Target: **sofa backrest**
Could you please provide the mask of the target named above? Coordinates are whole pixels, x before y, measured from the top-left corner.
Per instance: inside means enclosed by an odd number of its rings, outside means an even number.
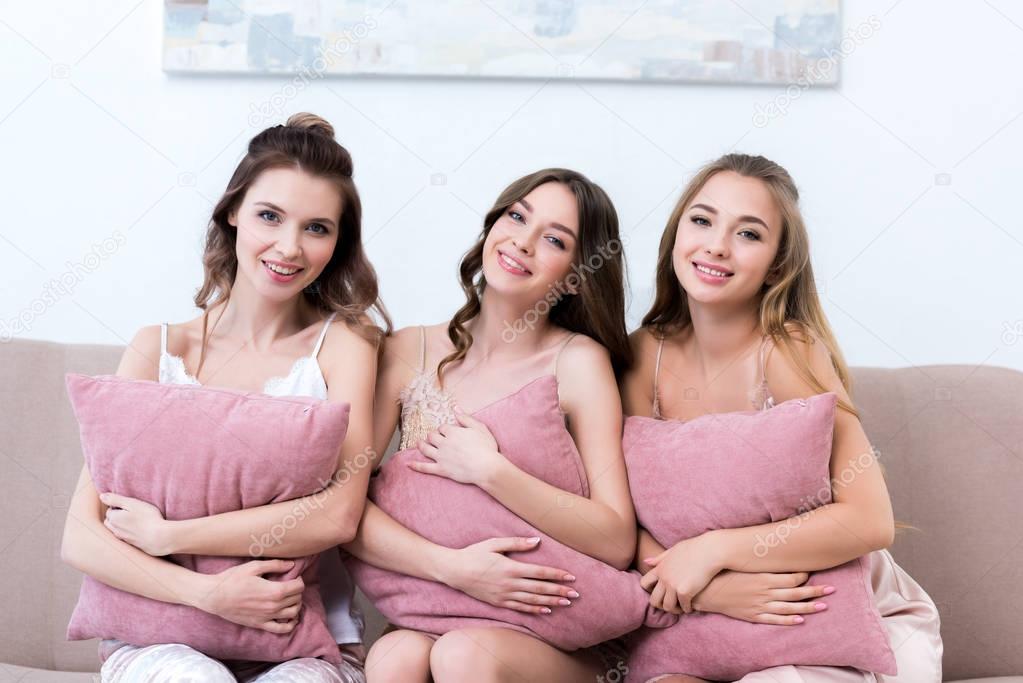
[[[1023,618],[1023,533],[1019,508],[1023,490],[1023,372],[986,366],[929,366],[897,369],[853,368],[853,395],[867,431],[884,465],[897,519],[917,528],[900,532],[892,552],[901,565],[930,593],[941,610],[946,679],[1023,674]],[[0,476],[4,494],[0,501],[0,603],[7,609],[0,627],[0,662],[58,670],[96,671],[96,641],[66,642],[64,634],[80,585],[80,575],[60,561],[59,550],[68,502],[83,462],[76,424],[64,388],[64,373],[108,374],[115,371],[123,348],[15,340],[0,344]],[[372,638],[380,632],[381,618],[360,596]]]

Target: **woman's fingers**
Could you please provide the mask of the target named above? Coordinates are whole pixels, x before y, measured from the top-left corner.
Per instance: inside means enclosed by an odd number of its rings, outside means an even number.
[[[255,560],[247,562],[246,566],[253,574],[261,576],[267,574],[285,573],[294,567],[295,562],[292,560],[274,559],[272,560]]]
[[[443,471],[439,465],[431,462],[409,461],[407,466],[419,472],[434,475],[442,475]]]
[[[571,599],[578,598],[579,594],[570,586],[561,584],[534,580],[523,579],[516,582],[515,587],[519,590],[524,592],[542,595],[558,596]]]
[[[494,537],[478,543],[474,545],[484,551],[501,553],[517,551],[527,551],[533,549],[541,542],[539,537],[530,538],[522,537]],[[533,567],[535,565],[523,565]],[[545,577],[536,577],[539,578],[547,578]]]
[[[829,586],[819,585],[803,586],[796,588],[773,589],[770,594],[772,599],[780,601],[793,602],[819,598],[834,593],[834,588]]]
[[[303,593],[293,595],[289,596],[280,601],[276,608],[281,609],[288,607],[296,605],[301,605],[303,601]]]
[[[662,607],[665,590],[665,584],[659,581],[654,587],[649,600],[650,604],[655,607],[660,608]]]
[[[552,612],[551,608],[544,606],[527,604],[519,601],[509,600],[502,603],[503,607],[517,611],[532,614],[548,614]]]
[[[770,584],[776,588],[793,588],[801,586],[810,578],[808,572],[797,572],[795,573],[775,573],[765,574]]]
[[[570,602],[568,599],[554,596],[540,595],[533,593],[522,591],[514,591],[508,594],[508,599],[513,601],[536,606],[559,607],[567,607]],[[567,604],[562,604],[563,599]]]
[[[281,594],[281,599],[288,598],[294,596],[301,596],[305,588],[304,583],[300,576],[291,580],[280,582]]]
[[[293,619],[283,622],[281,622],[270,620],[260,624],[259,628],[272,633],[279,634],[286,634],[291,632],[297,623],[297,620]]]
[[[790,602],[772,601],[763,606],[764,611],[778,615],[789,615],[812,614],[828,609],[826,603],[818,602]]]
[[[561,569],[550,567],[525,563],[518,563],[515,568],[521,577],[547,581],[574,581],[575,577],[568,572]]]
[[[291,605],[277,611],[273,616],[274,619],[287,621],[288,620],[296,619],[301,608],[301,603],[297,604]]]
[[[797,616],[786,616],[768,613],[758,614],[753,621],[757,623],[777,625],[794,626],[803,623],[803,617]]]
[[[666,611],[673,612],[677,610],[680,606],[678,598],[675,590],[669,586],[666,587],[664,597],[662,601],[662,609]]]

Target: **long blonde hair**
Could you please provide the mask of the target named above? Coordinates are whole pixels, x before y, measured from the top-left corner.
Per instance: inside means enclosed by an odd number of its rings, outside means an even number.
[[[799,192],[790,175],[782,166],[762,156],[727,154],[704,166],[687,185],[672,212],[661,239],[656,270],[654,302],[641,323],[659,337],[677,334],[693,324],[686,294],[681,287],[673,265],[673,251],[680,222],[685,211],[710,178],[719,173],[728,171],[762,181],[772,196],[782,216],[782,232],[778,252],[760,296],[759,323],[762,333],[769,336],[794,363],[800,377],[821,394],[827,391],[802,353],[798,352],[796,343],[820,341],[828,351],[835,370],[846,392],[852,391],[849,371],[818,297],[810,259],[809,238],[799,206]],[[839,406],[855,415],[856,411],[847,401],[839,400]]]

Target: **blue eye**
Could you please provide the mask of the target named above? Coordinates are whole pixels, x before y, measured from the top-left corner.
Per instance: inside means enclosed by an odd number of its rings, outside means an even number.
[[[307,229],[316,228],[320,230],[314,231],[318,234],[325,234],[329,231],[326,227],[321,224],[315,223],[309,225]]]
[[[695,216],[691,219],[694,224],[705,226],[709,226],[710,224],[709,220],[704,217],[700,216]]]
[[[269,210],[265,210],[258,213],[259,216],[265,220],[271,222],[275,222],[278,218],[275,212]]]
[[[760,241],[760,235],[754,231],[750,230],[742,230],[739,234],[743,236],[747,239],[753,241]]]
[[[548,236],[550,243],[554,244],[559,248],[563,250],[566,248],[564,242],[560,239],[556,237],[552,236]]]
[[[508,214],[511,218],[517,222],[524,222],[522,214],[518,212],[513,210],[509,210]]]

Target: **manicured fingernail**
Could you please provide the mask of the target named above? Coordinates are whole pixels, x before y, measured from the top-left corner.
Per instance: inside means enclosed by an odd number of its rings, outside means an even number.
[[[828,605],[825,603],[820,602],[822,603],[815,603],[814,608],[819,611],[827,609]]]
[[[571,603],[568,599],[562,598],[558,600],[558,604],[563,606],[567,606],[571,605]]]
[[[545,607],[540,611],[545,614],[551,614],[551,612],[552,612],[550,608]]]
[[[835,590],[836,590],[834,586],[827,586],[822,591],[824,595],[829,595],[835,592]]]
[[[572,590],[573,591],[569,591],[568,595],[569,597],[574,599],[579,597],[579,595],[576,591]]]
[[[804,618],[800,616],[795,616],[794,618],[794,622],[798,624],[800,624],[804,622]]]
[[[566,574],[564,578],[564,580],[568,581],[572,581],[577,580],[575,576],[570,574]]]

